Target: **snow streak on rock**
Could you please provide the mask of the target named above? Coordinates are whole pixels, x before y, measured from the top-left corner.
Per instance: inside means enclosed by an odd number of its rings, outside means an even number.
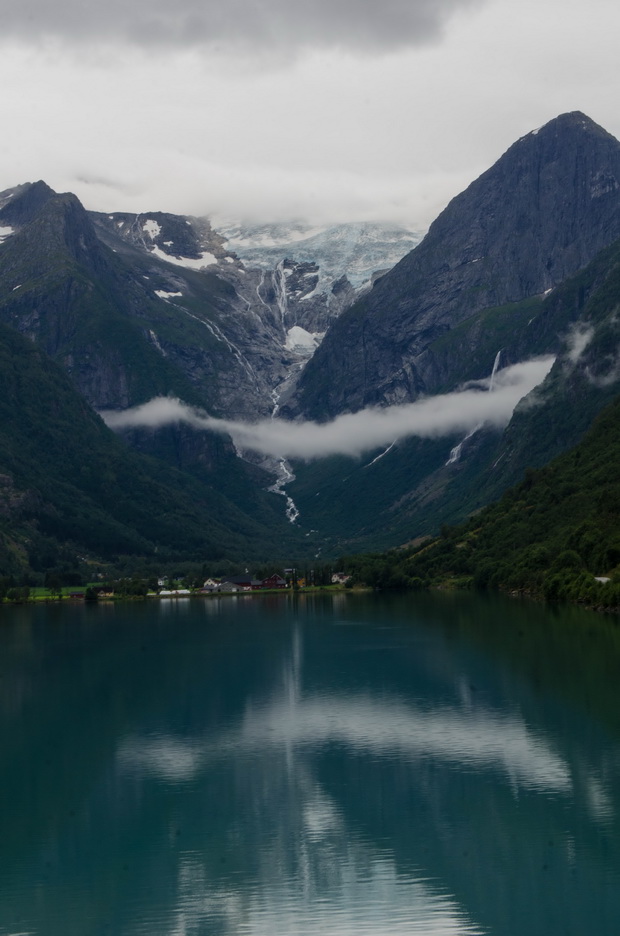
[[[364,468],[369,468],[381,459],[386,455],[393,449],[396,444],[396,439],[382,452],[371,461],[368,465],[364,466]]]
[[[227,338],[218,326],[213,323],[208,322],[200,318],[178,304],[176,307],[187,315],[207,328],[216,339],[224,343],[251,378],[255,384],[259,383],[258,378],[254,370],[243,354],[242,354],[237,346]]]
[[[161,227],[156,221],[152,219],[145,220],[142,230],[146,232],[153,241],[161,232]]]

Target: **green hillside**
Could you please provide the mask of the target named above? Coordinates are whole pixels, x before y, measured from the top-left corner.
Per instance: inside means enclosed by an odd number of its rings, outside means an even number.
[[[439,585],[449,581],[486,587],[527,592],[551,598],[566,598],[604,607],[620,607],[620,396],[600,414],[580,444],[542,469],[528,471],[522,482],[505,493],[500,501],[486,508],[462,526],[444,527],[438,538],[409,549],[349,560],[348,566],[361,579],[378,586]],[[597,583],[595,576],[611,578],[609,583]]]
[[[292,547],[295,532],[283,517],[281,499],[263,490],[269,480],[256,468],[252,492],[248,491],[248,466],[240,466],[237,476],[230,468],[235,462],[225,441],[214,439],[210,448],[211,462],[204,470],[202,482],[157,460],[134,453],[108,429],[74,388],[68,376],[30,341],[6,326],[0,326],[0,575],[42,572],[61,563],[74,567],[91,558],[115,562],[122,556],[149,557],[163,561],[180,557],[197,561],[281,556]]]

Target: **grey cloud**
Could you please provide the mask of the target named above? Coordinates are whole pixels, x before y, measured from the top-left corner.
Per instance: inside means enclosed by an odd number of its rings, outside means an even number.
[[[47,0],[9,0],[3,5],[2,32],[4,38],[17,37],[26,41],[50,37],[72,40],[127,42],[140,46],[194,47],[201,45],[240,45],[256,50],[273,48],[292,51],[301,47],[328,46],[368,50],[390,49],[429,42],[440,36],[445,23],[455,11],[478,4],[483,0],[384,0],[379,4],[372,0],[306,0],[302,4],[284,0],[218,0],[181,0],[174,4],[167,0],[111,0],[104,4],[97,0],[65,0],[61,5]]]
[[[589,382],[601,389],[611,386],[620,380],[620,356],[615,349],[610,349],[606,355],[600,356],[582,369]],[[585,322],[579,322],[573,326],[565,340],[567,349],[566,356],[572,366],[582,363],[581,359],[595,335],[596,330],[592,324]],[[618,324],[612,320],[613,324]]]
[[[567,351],[567,357],[573,365],[577,363],[583,353],[589,344],[594,334],[594,327],[586,323],[577,323],[571,329],[566,339]]]
[[[546,377],[555,358],[545,357],[514,365],[496,374],[492,391],[488,393],[490,381],[481,381],[458,392],[422,399],[410,404],[379,409],[374,408],[340,416],[328,423],[292,422],[277,419],[251,423],[214,418],[191,408],[174,398],[157,398],[143,405],[122,412],[106,411],[100,414],[111,428],[142,426],[155,428],[172,423],[184,422],[199,429],[229,434],[239,449],[246,449],[277,457],[311,459],[337,454],[356,456],[364,452],[410,436],[431,438],[469,431],[481,423],[501,427],[507,424],[517,403]]]

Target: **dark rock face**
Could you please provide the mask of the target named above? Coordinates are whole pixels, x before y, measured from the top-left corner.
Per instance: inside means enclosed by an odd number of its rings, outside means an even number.
[[[494,351],[506,336],[509,323],[513,355],[507,362],[504,350],[494,357],[501,366],[551,351],[557,359],[547,378],[515,409],[508,425],[502,432],[480,425],[471,433],[433,439],[406,438],[382,452],[376,450],[356,459],[335,458],[292,466],[297,479],[287,489],[305,523],[320,530],[335,552],[346,553],[392,547],[438,531],[442,524],[458,522],[500,497],[507,488],[521,481],[529,469],[538,469],[580,441],[599,412],[620,393],[620,324],[617,313],[620,297],[620,238],[599,253],[593,261],[543,299],[536,298],[479,313],[448,332],[433,345],[435,363],[446,366],[445,380],[467,382],[485,361],[489,374]],[[596,485],[589,492],[594,499],[605,499]],[[618,458],[611,450],[602,457],[611,462]],[[558,489],[555,495],[562,500],[566,493]]]
[[[504,305],[546,292],[587,264],[597,252],[620,236],[620,142],[584,115],[578,112],[562,115],[517,141],[491,168],[452,201],[433,224],[423,242],[375,284],[374,288],[336,321],[301,378],[295,400],[289,405],[289,413],[325,419],[345,410],[354,411],[367,405],[401,403],[437,389],[434,376],[437,370],[427,347],[444,333],[483,309]]]
[[[27,183],[0,194],[0,223],[9,225],[20,226],[33,220],[42,208],[56,193],[44,182],[40,180],[35,183]]]
[[[171,258],[180,257],[197,260],[201,258],[204,251],[223,257],[227,253],[222,247],[224,239],[211,229],[209,222],[205,219],[183,217],[164,212],[155,212],[138,214],[122,213],[107,214],[89,211],[89,215],[103,241],[117,247],[119,237],[130,244],[149,251],[158,248],[161,253]]]

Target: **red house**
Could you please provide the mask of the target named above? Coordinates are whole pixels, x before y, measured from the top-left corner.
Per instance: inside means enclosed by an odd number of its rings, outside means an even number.
[[[286,582],[284,578],[277,574],[274,574],[268,578],[263,580],[261,584],[261,588],[270,589],[286,588]]]

